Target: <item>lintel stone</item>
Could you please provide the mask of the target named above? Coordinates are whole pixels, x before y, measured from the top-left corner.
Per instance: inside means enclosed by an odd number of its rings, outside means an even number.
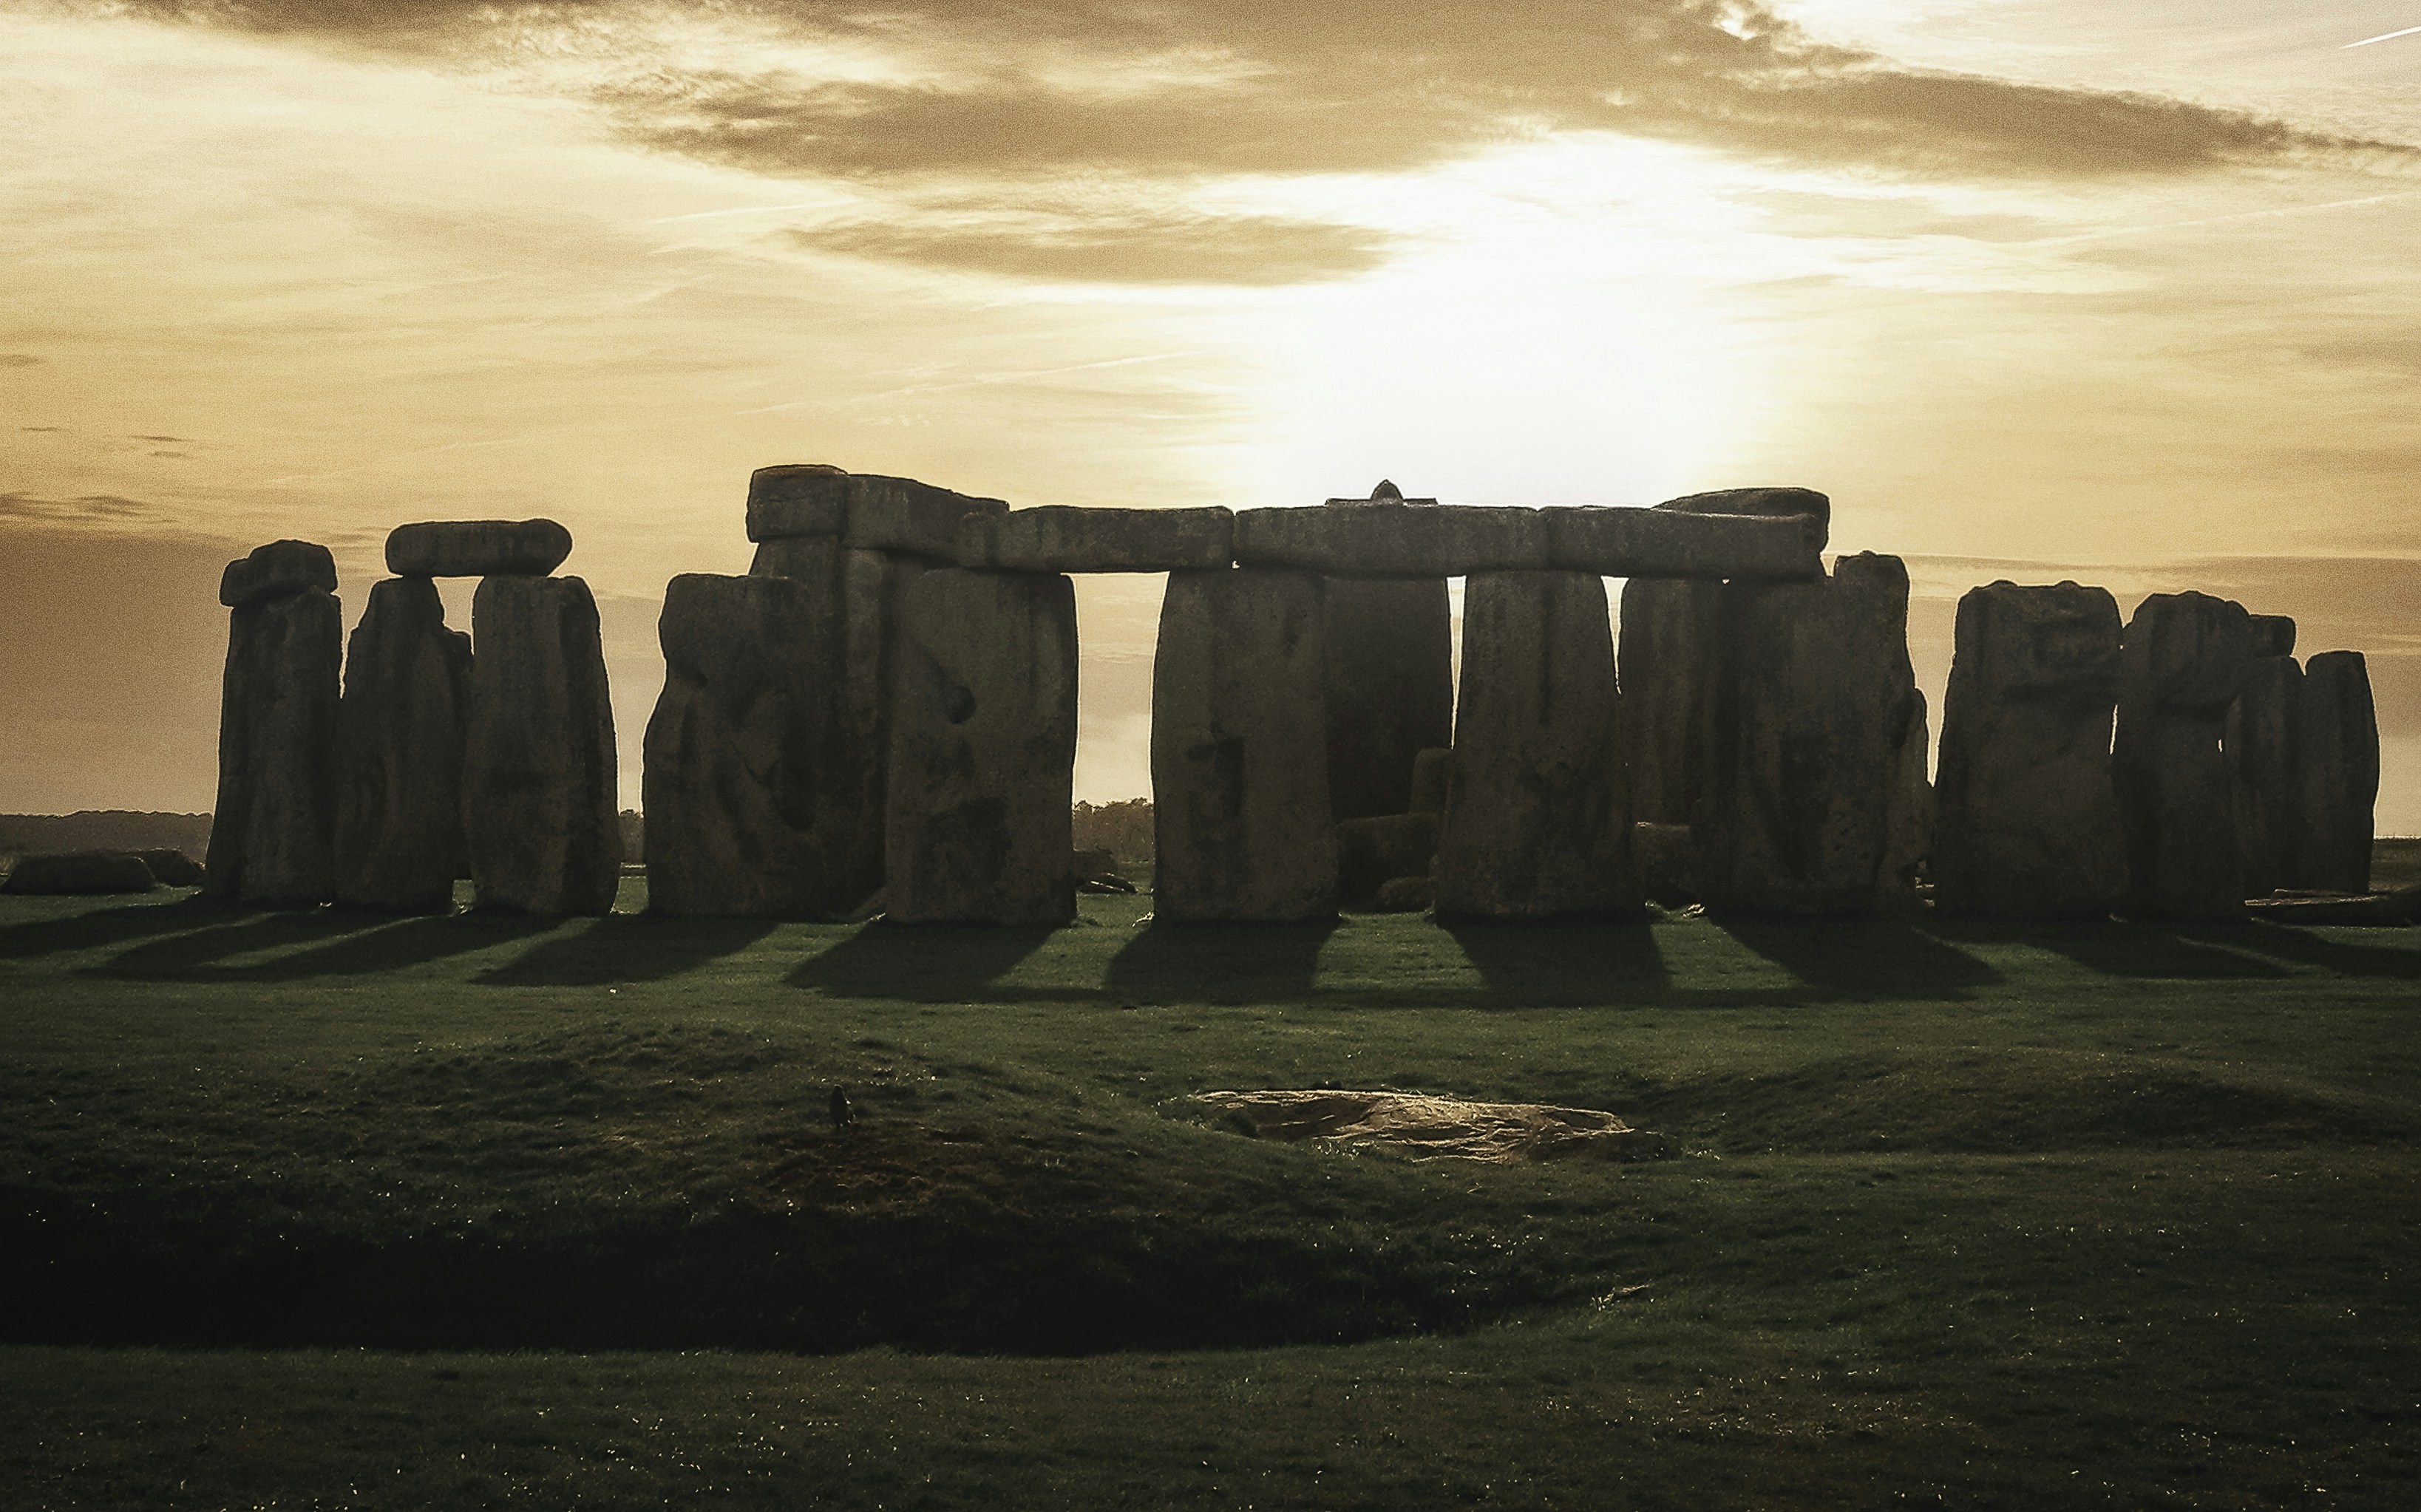
[[[483,577],[493,575],[548,576],[570,555],[573,540],[566,526],[543,518],[516,522],[496,520],[416,522],[397,527],[386,538],[385,557],[389,571],[401,578]]]
[[[1224,569],[1233,561],[1233,512],[1226,507],[1150,508],[1048,506],[998,512],[971,511],[958,523],[956,559],[962,568],[1050,572],[1138,572]]]

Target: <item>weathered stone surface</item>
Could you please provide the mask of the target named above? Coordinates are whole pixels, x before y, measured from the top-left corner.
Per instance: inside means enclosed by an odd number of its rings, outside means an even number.
[[[842,917],[869,894],[862,870],[831,861],[853,859],[827,832],[837,825],[852,840],[865,826],[854,807],[863,794],[830,790],[823,780],[838,694],[834,616],[806,585],[782,576],[682,574],[670,580],[659,629],[667,679],[647,730],[643,788],[649,833],[649,908],[669,914],[778,918]]]
[[[2296,747],[2304,830],[2300,885],[2350,894],[2367,893],[2374,838],[2374,808],[2380,776],[2380,746],[2374,702],[2363,654],[2351,651],[2328,651],[2308,658],[2297,714]]]
[[[539,518],[516,522],[499,520],[416,522],[395,528],[386,539],[385,555],[388,570],[400,578],[482,577],[492,575],[546,576],[562,564],[573,547],[570,531],[554,520]]]
[[[469,861],[479,906],[548,915],[610,912],[618,883],[621,844],[617,814],[616,740],[597,610],[584,580],[500,575],[482,579],[474,600],[475,659],[462,783]]]
[[[843,559],[846,550],[837,535],[776,537],[758,543],[751,563],[750,575],[788,577],[808,586],[819,602],[830,605],[836,614],[840,596]]]
[[[2297,623],[2291,616],[2270,615],[2248,614],[2251,635],[2251,654],[2257,658],[2292,656],[2297,638]]]
[[[1453,720],[1451,608],[1445,578],[1407,580],[1329,578],[1324,590],[1326,762],[1332,812],[1340,819],[1406,812],[1411,803],[1414,762],[1422,749],[1445,747],[1451,740]]]
[[[1147,508],[1054,507],[967,514],[959,523],[956,549],[957,563],[964,568],[1051,572],[1117,572],[1224,569],[1232,562],[1233,512],[1224,507]]]
[[[2111,731],[2119,678],[2121,629],[2116,602],[2105,589],[2076,585],[2020,585],[2004,580],[1968,592],[1959,605],[1954,659],[1944,710],[1938,777],[1939,822],[1930,866],[1937,906],[1945,912],[2011,918],[2106,915],[2125,894],[2127,862],[2110,756]]]
[[[2240,918],[2246,894],[2230,778],[2222,747],[2226,715],[2252,654],[2253,633],[2244,609],[2232,601],[2190,592],[2148,597],[2138,606],[2123,635],[2120,690],[2114,742],[2114,772],[2128,850],[2130,881],[2126,907],[2139,914],[2181,919]]]
[[[1273,507],[1239,510],[1235,525],[1235,559],[1241,565],[1308,569],[1334,576],[1443,577],[1486,571],[1545,568],[1548,549],[1544,520],[1538,509],[1491,506],[1448,506],[1379,500],[1361,503],[1347,501],[1317,508]]]
[[[1694,841],[1688,825],[1665,822],[1636,821],[1632,828],[1632,859],[1646,897],[1664,908],[1678,908],[1700,902]]]
[[[955,561],[959,528],[969,514],[1006,514],[1008,505],[996,499],[972,497],[913,480],[870,475],[851,475],[849,479],[845,541],[850,548],[907,553],[946,561]]]
[[[1072,582],[1065,576],[941,569],[919,574],[905,587],[888,787],[886,917],[896,923],[1063,924],[1073,916],[1071,797],[1077,688],[1077,648]]]
[[[1804,519],[1701,513],[1636,507],[1548,507],[1538,511],[1545,522],[1552,568],[1617,576],[1802,579],[1822,575],[1820,546],[1812,540]]]
[[[1415,755],[1407,813],[1443,815],[1450,776],[1451,751],[1449,747],[1423,747]]]
[[[1688,823],[1704,789],[1720,664],[1721,584],[1712,580],[1633,578],[1624,584],[1620,604],[1621,630],[1618,647],[1621,739],[1627,757],[1631,812],[1635,821],[1679,825]]]
[[[1435,879],[1425,874],[1390,879],[1380,886],[1372,901],[1373,910],[1383,912],[1414,912],[1426,911],[1432,906],[1435,895]]]
[[[1401,877],[1428,876],[1436,851],[1442,818],[1435,813],[1407,813],[1340,820],[1335,826],[1339,900],[1351,907],[1369,904],[1385,882]]]
[[[1683,513],[1800,518],[1813,550],[1820,553],[1829,542],[1830,497],[1816,491],[1796,487],[1755,487],[1692,493],[1655,505],[1657,509]]]
[[[152,848],[134,852],[145,864],[157,882],[166,886],[184,887],[198,885],[204,879],[203,866],[182,851],[170,848]]]
[[[234,609],[223,687],[218,784],[205,883],[208,896],[273,906],[326,902],[334,890],[335,741],[341,655],[341,612],[337,599],[318,587],[252,600]]]
[[[1904,720],[1897,745],[1898,765],[1887,822],[1886,852],[1882,876],[1894,900],[1913,900],[1917,882],[1933,850],[1937,826],[1937,800],[1929,773],[1931,747],[1928,703],[1922,690],[1913,689],[1904,709]]]
[[[335,896],[347,905],[408,912],[443,912],[451,908],[455,880],[467,870],[461,784],[474,660],[469,636],[448,629],[436,585],[427,576],[385,580],[373,585],[365,614],[351,638],[344,691],[337,716],[337,795],[335,846]]]
[[[1613,649],[1602,580],[1591,572],[1476,573],[1466,586],[1462,674],[1448,791],[1434,873],[1438,916],[1504,921],[1610,915],[1637,909],[1641,900],[1629,858],[1629,823],[1618,781]]]
[[[2290,654],[2257,655],[2245,664],[2241,685],[2226,716],[2222,744],[2232,785],[2234,811],[2246,897],[2260,897],[2279,888],[2298,886],[2304,830],[2296,740],[2304,673]],[[2257,617],[2255,623],[2257,643],[2264,638]]]
[[[159,881],[140,854],[117,851],[89,850],[73,852],[32,854],[19,858],[0,886],[0,893],[23,896],[111,895],[148,892]]]
[[[1335,915],[1338,858],[1324,770],[1315,758],[1325,729],[1321,584],[1306,572],[1244,569],[1171,573],[1165,592],[1154,664],[1151,746],[1156,852],[1155,919],[1175,922],[1297,922]]]
[[[293,539],[282,539],[254,549],[244,557],[230,561],[223,573],[220,602],[234,609],[264,599],[310,590],[333,594],[338,584],[332,553],[322,545]]]
[[[746,512],[746,534],[749,540],[759,543],[790,538],[839,536],[846,528],[851,475],[831,464],[782,464],[757,469],[750,478]]]
[[[1839,558],[1831,576],[1802,584],[1727,583],[1722,598],[1722,666],[1710,746],[1710,775],[1694,824],[1701,889],[1710,909],[1806,914],[1851,914],[1874,912],[1908,898],[1901,851],[1919,823],[1910,810],[1911,740],[1921,740],[1924,725],[1906,645],[1907,574],[1898,557],[1863,553]]]

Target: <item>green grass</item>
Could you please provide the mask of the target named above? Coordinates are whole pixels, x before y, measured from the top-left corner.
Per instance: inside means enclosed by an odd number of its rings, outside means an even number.
[[[1414,917],[1352,917],[1332,930],[1138,928],[1148,898],[1086,897],[1082,926],[1051,933],[661,921],[385,920],[22,898],[0,907],[0,1270],[11,1299],[0,1364],[0,1496],[10,1506],[409,1505],[1263,1506],[2412,1505],[2421,1501],[2421,1364],[2413,1256],[2421,1232],[2421,930],[1664,922],[1621,929],[1444,930]],[[1195,1111],[1197,1090],[1325,1083],[1604,1107],[1669,1136],[1675,1160],[1495,1168],[1249,1141]],[[837,1083],[863,1116],[836,1136],[823,1112]]]

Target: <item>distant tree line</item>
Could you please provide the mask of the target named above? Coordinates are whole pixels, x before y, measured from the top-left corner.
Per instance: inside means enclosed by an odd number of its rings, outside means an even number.
[[[1155,855],[1152,803],[1148,799],[1137,798],[1099,805],[1078,801],[1072,807],[1073,846],[1077,850],[1106,850],[1122,864],[1151,861]]]

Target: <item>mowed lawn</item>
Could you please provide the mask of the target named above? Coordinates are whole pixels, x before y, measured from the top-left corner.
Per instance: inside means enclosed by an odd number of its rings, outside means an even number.
[[[1679,916],[1617,929],[1446,929],[1410,916],[1352,916],[1332,929],[1169,929],[1137,923],[1149,898],[1086,897],[1083,924],[1059,931],[919,930],[614,917],[571,922],[223,912],[165,894],[139,902],[0,898],[0,1506],[1664,1507],[2421,1506],[2421,930],[1716,921]],[[1489,1166],[1248,1139],[1191,1100],[1201,1090],[1327,1084],[1602,1107],[1666,1136],[1669,1160]],[[859,1117],[836,1132],[827,1114],[836,1085]]]

